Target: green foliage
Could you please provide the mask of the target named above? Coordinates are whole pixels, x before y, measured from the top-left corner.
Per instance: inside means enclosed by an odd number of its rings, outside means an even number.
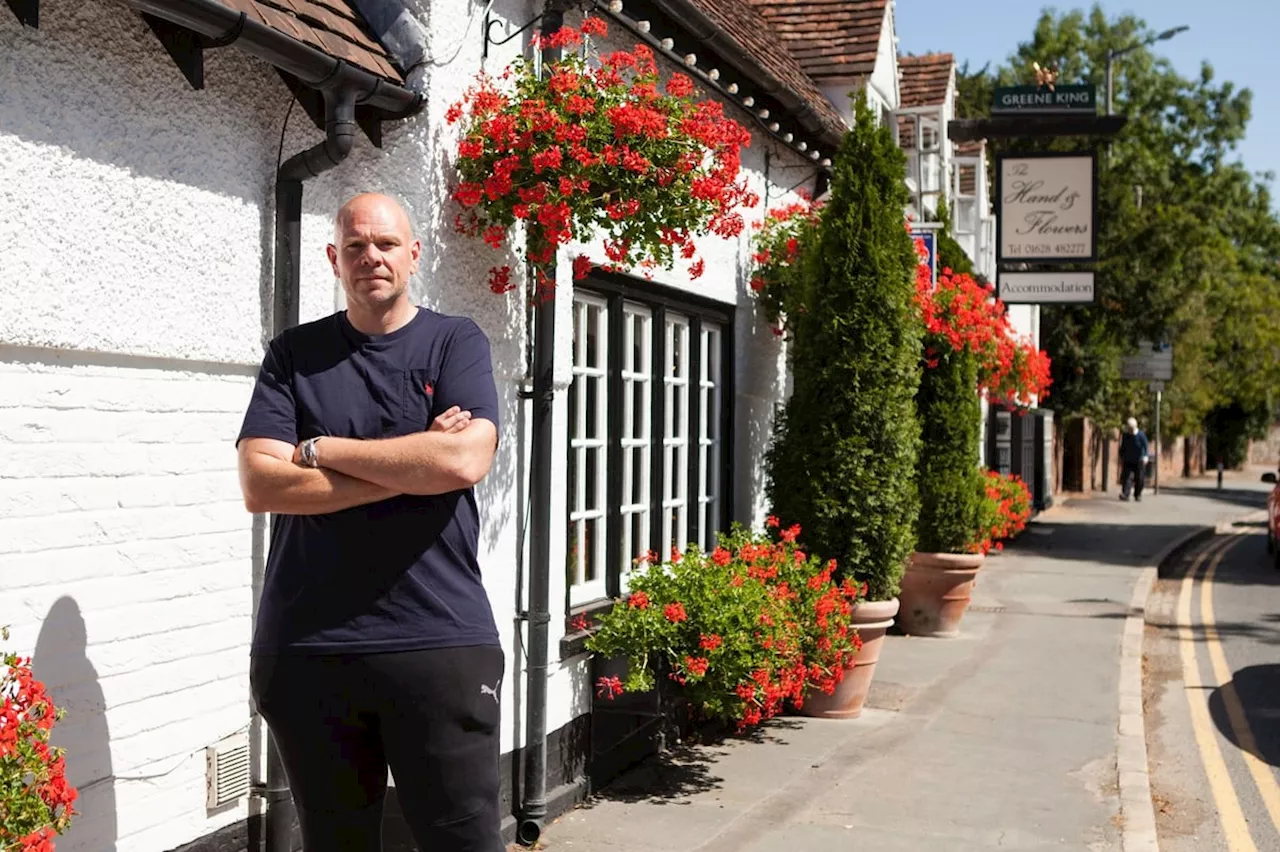
[[[1250,410],[1238,403],[1212,409],[1205,417],[1207,462],[1214,467],[1220,459],[1226,468],[1235,469],[1242,466],[1247,458],[1249,439],[1265,439],[1271,420],[1271,409],[1265,405]]]
[[[1280,383],[1280,229],[1265,184],[1230,157],[1251,119],[1252,93],[1216,79],[1210,65],[1190,79],[1180,75],[1150,47],[1138,47],[1114,61],[1114,111],[1129,118],[1124,130],[1099,152],[1099,254],[1094,305],[1043,305],[1040,342],[1053,360],[1054,407],[1062,420],[1085,415],[1103,422],[1118,422],[1131,412],[1150,410],[1145,383],[1120,379],[1118,359],[1141,339],[1169,339],[1175,346],[1175,375],[1166,390],[1165,436],[1198,432],[1214,409],[1254,410],[1265,404],[1266,391]],[[1043,13],[1030,37],[994,72],[962,70],[957,79],[961,116],[975,117],[989,113],[992,86],[1030,83],[1032,61],[1058,68],[1060,83],[1091,82],[1105,100],[1106,51],[1130,47],[1154,34],[1143,21],[1128,14],[1109,19],[1096,4],[1089,12]],[[1068,151],[1090,148],[1092,141],[1080,138],[1018,139],[1018,148]]]
[[[939,203],[937,217],[943,225],[937,235],[938,269],[951,268],[953,272],[974,275],[973,263],[967,254],[951,234],[950,220],[951,216],[945,198],[940,198]]]
[[[981,404],[977,392],[977,362],[973,353],[947,349],[938,356],[937,365],[924,369],[917,398],[917,408],[923,437],[919,457],[920,510],[916,549],[925,552],[967,553],[982,538],[984,493],[979,451],[981,423]]]
[[[805,247],[802,303],[807,309],[791,320],[793,393],[775,425],[775,440],[767,455],[768,494],[774,512],[786,523],[800,523],[806,545],[822,557],[837,559],[842,573],[868,583],[870,600],[884,600],[896,595],[905,563],[914,545],[919,503],[915,479],[919,439],[914,399],[920,380],[921,325],[913,299],[917,259],[903,219],[908,200],[904,182],[905,158],[886,127],[877,128],[866,102],[855,102],[856,125],[846,134],[833,167],[833,182],[816,241]]]

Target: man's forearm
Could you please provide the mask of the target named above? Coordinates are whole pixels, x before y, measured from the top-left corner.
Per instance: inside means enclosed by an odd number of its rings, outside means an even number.
[[[331,470],[306,468],[274,457],[261,455],[249,463],[241,478],[246,506],[250,511],[300,515],[326,514],[387,499],[401,493],[374,483]]]
[[[487,473],[491,452],[487,456],[476,440],[479,434],[492,435],[492,429],[480,425],[488,421],[476,421],[460,432],[448,433],[432,431],[378,440],[326,438],[317,443],[320,467],[374,483],[401,493],[420,495],[442,494],[471,487]]]

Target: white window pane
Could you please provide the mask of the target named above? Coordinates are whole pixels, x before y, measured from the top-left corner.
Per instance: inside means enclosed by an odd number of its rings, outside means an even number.
[[[605,436],[607,432],[607,303],[601,298],[585,293],[576,293],[573,307],[573,375],[569,396],[570,475],[568,484],[569,524],[569,549],[567,571],[571,604],[583,603],[604,597],[607,553],[607,491],[608,475]]]
[[[704,322],[700,341],[701,367],[699,380],[700,388],[700,421],[698,429],[699,450],[698,454],[699,468],[697,503],[700,535],[703,547],[714,547],[719,519],[720,473],[722,460],[720,427],[722,412],[721,330],[719,326]]]

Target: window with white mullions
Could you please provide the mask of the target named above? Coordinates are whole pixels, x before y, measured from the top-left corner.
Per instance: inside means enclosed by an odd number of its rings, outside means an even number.
[[[687,317],[668,312],[665,319],[664,376],[663,483],[661,557],[666,558],[673,548],[682,548],[688,541],[689,507],[689,469],[690,325]]]
[[[649,309],[627,301],[624,306],[621,378],[623,405],[623,421],[621,425],[622,470],[621,533],[622,543],[617,555],[619,571],[623,579],[622,588],[635,558],[649,550],[651,541],[652,387],[652,314]]]
[[[604,299],[584,293],[575,294],[573,308],[573,377],[569,392],[569,427],[570,443],[568,465],[569,537],[567,552],[567,580],[571,606],[604,597],[606,593],[607,549],[606,531],[608,467],[607,440],[607,387],[608,319],[607,303]]]
[[[722,345],[721,327],[704,320],[700,325],[699,358],[699,396],[697,523],[700,546],[706,551],[717,544],[722,456],[721,451],[722,380],[721,375]]]
[[[567,603],[571,608],[584,607],[627,592],[635,558],[653,549],[666,559],[673,548],[683,550],[688,544],[713,545],[729,516],[727,501],[732,473],[728,468],[731,422],[725,410],[732,395],[731,307],[653,286],[633,287],[620,277],[593,277],[576,285],[572,308],[573,334],[572,380],[568,394]]]

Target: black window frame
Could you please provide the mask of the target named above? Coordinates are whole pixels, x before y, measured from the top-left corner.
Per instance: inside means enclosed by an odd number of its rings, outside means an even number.
[[[651,312],[650,371],[650,549],[658,550],[662,541],[663,491],[665,400],[665,333],[667,312],[682,314],[689,322],[689,403],[686,413],[688,428],[688,497],[685,509],[688,520],[688,542],[701,542],[699,498],[702,357],[701,336],[704,322],[720,326],[720,398],[718,499],[714,509],[717,530],[728,531],[733,512],[734,407],[734,342],[736,307],[667,286],[622,275],[598,271],[575,283],[574,289],[606,300],[608,338],[606,353],[606,469],[608,473],[605,526],[606,544],[605,598],[573,605],[569,583],[565,583],[565,610],[572,616],[597,612],[621,596],[622,530],[622,432],[625,301],[643,306]],[[573,425],[568,423],[563,457],[569,470]],[[565,508],[567,541],[573,532],[568,520],[573,508],[571,502]]]

